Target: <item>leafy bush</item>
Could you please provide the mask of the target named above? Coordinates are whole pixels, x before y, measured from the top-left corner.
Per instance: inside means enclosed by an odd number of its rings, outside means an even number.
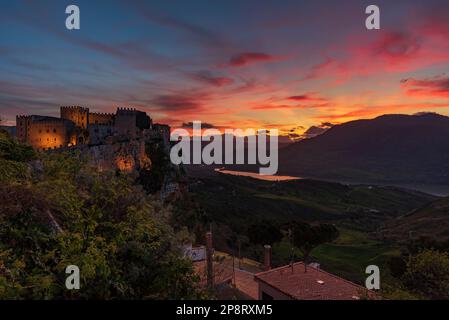
[[[403,281],[410,291],[418,294],[424,297],[432,299],[449,299],[449,254],[427,249],[411,257],[407,264],[407,270],[403,277]]]
[[[27,164],[23,161],[35,158],[27,151],[27,147],[6,139],[1,148],[1,161],[11,167],[5,169],[11,175],[0,188],[0,201],[2,205],[0,213],[0,299],[185,299],[202,297],[191,262],[181,257],[176,235],[168,222],[172,211],[146,194],[141,186],[136,184],[130,176],[111,173],[99,173],[90,169],[74,155],[61,153],[40,155],[41,167],[38,175],[25,175]],[[65,285],[65,268],[69,265],[76,265],[80,268],[81,290],[66,290]],[[8,179],[19,176],[23,179]]]

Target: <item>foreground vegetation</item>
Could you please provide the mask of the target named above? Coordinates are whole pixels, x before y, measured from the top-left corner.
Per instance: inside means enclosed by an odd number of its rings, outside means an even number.
[[[116,173],[98,173],[70,154],[35,154],[32,149],[11,139],[6,132],[0,132],[0,204],[0,299],[171,299],[200,298],[203,294],[198,290],[197,279],[190,261],[181,257],[177,235],[169,223],[171,211],[145,192],[133,176]],[[65,286],[65,267],[75,265],[80,268],[81,290],[67,290]]]

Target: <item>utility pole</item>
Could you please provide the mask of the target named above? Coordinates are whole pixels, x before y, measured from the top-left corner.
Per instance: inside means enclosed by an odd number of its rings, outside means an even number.
[[[238,239],[238,253],[239,269],[241,269],[241,241],[242,240]]]
[[[207,278],[207,286],[209,290],[212,290],[214,286],[214,278],[213,261],[212,257],[213,257],[212,236],[212,232],[207,232],[206,235],[206,256],[207,262],[206,260],[207,266],[206,264]]]

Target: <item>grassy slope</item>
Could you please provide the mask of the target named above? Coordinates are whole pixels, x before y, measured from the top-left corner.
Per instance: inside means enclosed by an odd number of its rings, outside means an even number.
[[[313,257],[321,263],[323,269],[334,273],[348,279],[362,283],[365,278],[365,268],[371,264],[378,265],[385,277],[389,277],[385,263],[390,256],[400,254],[397,246],[370,239],[367,232],[377,229],[386,220],[406,213],[431,201],[435,198],[426,194],[393,188],[368,186],[347,186],[342,184],[308,180],[271,183],[250,178],[219,174],[198,179],[193,179],[194,183],[191,189],[197,199],[205,210],[210,220],[218,224],[226,225],[233,233],[244,234],[248,226],[258,220],[271,219],[280,223],[296,219],[302,219],[313,222],[329,222],[337,225],[341,233],[340,238],[334,243],[321,246],[312,252]],[[286,264],[290,258],[290,245],[285,240],[273,248],[273,262],[278,265]],[[229,237],[229,234],[219,234],[214,237]],[[250,249],[245,253],[251,253]]]
[[[412,231],[413,238],[423,236],[428,237],[432,237],[441,241],[449,240],[449,198],[440,198],[403,216],[392,219],[386,223],[386,227],[384,233],[386,237],[398,241],[403,240],[407,240],[410,236],[409,232]]]
[[[389,257],[400,254],[398,246],[369,239],[366,233],[343,228],[339,228],[340,232],[340,238],[335,242],[331,244],[325,244],[315,249],[312,253],[312,259],[318,261],[323,269],[347,279],[363,284],[365,277],[365,268],[369,265],[378,265],[381,271],[383,281],[388,281],[390,277],[386,263]],[[280,262],[290,258],[291,251],[290,246],[287,241],[283,241],[282,243],[275,245],[273,249],[275,262]],[[295,256],[301,257],[299,251],[295,250]]]
[[[220,223],[225,223],[241,230],[249,224],[257,220],[274,219],[281,223],[296,219],[321,222],[326,221],[334,223],[350,225],[365,230],[373,230],[386,219],[404,214],[433,200],[435,197],[421,193],[386,187],[356,186],[347,186],[342,184],[310,180],[275,182],[263,181],[245,177],[241,177],[222,174],[217,174],[212,176],[196,179],[190,188],[212,221]]]

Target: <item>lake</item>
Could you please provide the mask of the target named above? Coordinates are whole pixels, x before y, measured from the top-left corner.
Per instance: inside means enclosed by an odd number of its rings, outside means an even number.
[[[298,180],[303,179],[300,177],[289,176],[269,175],[262,175],[258,173],[250,172],[238,171],[228,170],[221,168],[216,168],[215,171],[220,173],[233,175],[240,176],[250,177],[261,180],[270,181],[283,181]]]

